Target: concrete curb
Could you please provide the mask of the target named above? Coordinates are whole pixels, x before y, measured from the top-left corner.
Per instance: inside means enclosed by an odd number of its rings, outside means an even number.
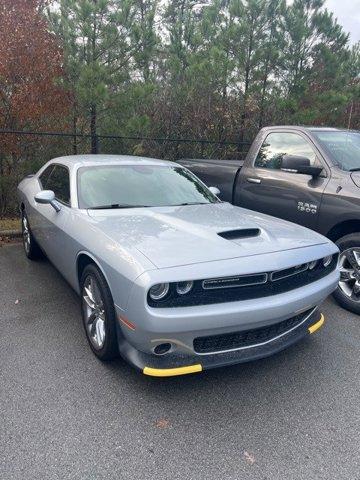
[[[2,230],[4,231],[0,231],[0,237],[6,237],[15,238],[23,236],[21,230]]]

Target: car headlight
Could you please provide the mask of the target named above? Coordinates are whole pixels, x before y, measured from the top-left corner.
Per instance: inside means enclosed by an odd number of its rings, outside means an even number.
[[[178,282],[176,285],[176,290],[179,295],[184,295],[190,292],[193,287],[193,281],[184,281],[182,282]]]
[[[332,260],[332,255],[330,255],[325,257],[324,257],[322,261],[323,261],[323,264],[325,268],[329,266]]]
[[[160,300],[164,298],[167,294],[169,290],[169,283],[162,283],[154,285],[150,288],[149,293],[151,299],[154,300]]]
[[[309,270],[313,270],[316,266],[317,264],[317,260],[316,260],[309,262],[308,266]]]

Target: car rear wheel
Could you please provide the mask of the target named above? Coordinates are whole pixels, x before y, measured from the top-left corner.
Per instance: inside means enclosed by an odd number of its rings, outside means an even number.
[[[38,259],[42,256],[42,252],[35,239],[31,231],[29,222],[25,211],[22,211],[22,235],[24,250],[27,257],[32,260]]]
[[[360,315],[360,233],[353,233],[340,238],[336,243],[340,250],[339,262],[340,274],[340,280],[337,288],[333,295],[337,302],[346,309]]]
[[[104,277],[100,270],[95,265],[91,264],[85,267],[81,277],[81,287],[82,317],[86,335],[93,353],[101,360],[106,361],[116,358],[119,354],[117,340],[115,310],[110,290]]]

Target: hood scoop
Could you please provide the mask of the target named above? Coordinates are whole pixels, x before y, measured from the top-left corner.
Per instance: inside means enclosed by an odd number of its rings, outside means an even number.
[[[240,229],[221,232],[216,233],[221,237],[228,240],[235,240],[253,237],[260,235],[260,229],[258,228],[250,228],[246,229]]]

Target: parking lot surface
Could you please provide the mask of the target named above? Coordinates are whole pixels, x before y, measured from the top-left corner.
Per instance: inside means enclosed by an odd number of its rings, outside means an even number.
[[[322,307],[327,322],[322,329],[301,343],[273,357],[252,363],[215,370],[189,376],[160,379],[143,376],[120,360],[107,364],[100,363],[89,350],[81,322],[79,299],[48,261],[31,262],[26,259],[19,244],[0,247],[0,403],[0,479],[118,479],[204,479],[208,480],[273,479],[279,480],[316,479],[360,479],[360,371],[359,366],[360,318],[340,308],[329,298]]]

